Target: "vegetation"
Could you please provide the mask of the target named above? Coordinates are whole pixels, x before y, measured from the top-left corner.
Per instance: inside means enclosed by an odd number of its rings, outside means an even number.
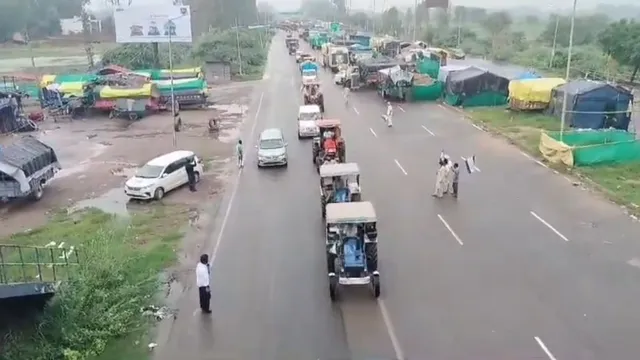
[[[132,215],[130,219],[123,219],[95,210],[91,210],[81,214],[61,214],[52,219],[46,227],[0,240],[1,243],[45,245],[51,241],[61,241],[80,249],[81,264],[72,274],[72,280],[61,287],[40,318],[20,330],[14,330],[4,338],[4,359],[39,360],[61,359],[70,360],[101,359],[144,359],[149,320],[142,315],[140,309],[153,303],[153,298],[160,286],[158,273],[175,260],[174,249],[182,235],[177,230],[186,222],[187,214],[185,209],[162,206],[148,213]]]
[[[199,64],[209,61],[231,63],[232,75],[244,77],[261,77],[265,66],[269,46],[273,33],[268,31],[260,30],[220,30],[214,29],[200,37],[193,46],[173,45],[172,53],[174,66],[181,66]],[[110,64],[115,64],[133,69],[165,68],[169,67],[168,45],[160,45],[158,52],[159,60],[157,65],[153,44],[126,44],[106,51],[102,58],[103,62]]]

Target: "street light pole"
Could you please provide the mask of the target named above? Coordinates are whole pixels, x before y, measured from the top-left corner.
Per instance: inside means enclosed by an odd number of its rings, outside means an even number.
[[[418,4],[418,0],[416,0],[414,1],[413,20],[413,42],[415,43],[417,40],[417,16]]]
[[[174,75],[172,54],[172,34],[170,29],[169,34],[169,60],[170,82],[171,108],[173,119],[173,144],[174,148],[177,148],[177,135],[176,126],[177,128],[176,119],[176,113],[174,83]]]
[[[576,14],[577,0],[573,0],[573,8],[571,18],[571,24],[570,31],[568,52],[567,59],[566,72],[565,81],[568,83],[570,79],[570,69],[572,57],[572,52],[574,32],[575,20]],[[568,93],[566,88],[563,95],[563,102],[562,107],[561,120],[560,141],[564,141],[563,140],[564,129],[566,124],[566,117],[568,97]]]
[[[549,68],[553,68],[553,62],[555,55],[556,45],[559,26],[560,16],[556,14],[556,22],[552,47],[551,52],[550,60],[549,64]]]

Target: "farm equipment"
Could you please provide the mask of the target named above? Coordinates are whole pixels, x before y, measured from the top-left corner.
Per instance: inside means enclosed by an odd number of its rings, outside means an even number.
[[[320,183],[321,205],[323,219],[326,215],[326,205],[332,203],[339,203],[361,201],[360,174],[359,166],[355,163],[341,163],[337,164],[325,164],[320,166]]]
[[[314,138],[312,148],[312,158],[318,172],[320,172],[320,167],[322,164],[335,163],[344,163],[346,160],[346,153],[345,142],[341,135],[341,124],[340,120],[320,120],[316,122],[320,133],[320,136]]]
[[[340,286],[368,286],[376,299],[380,296],[380,278],[378,270],[377,233],[377,219],[375,210],[371,202],[352,202],[348,203],[336,203],[328,204],[326,208],[326,256],[330,298],[334,301],[338,299]]]

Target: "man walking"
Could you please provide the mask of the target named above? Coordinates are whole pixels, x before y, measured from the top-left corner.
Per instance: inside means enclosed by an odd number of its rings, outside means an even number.
[[[208,261],[209,259],[207,254],[202,254],[200,257],[200,261],[196,267],[196,283],[198,287],[199,291],[199,299],[200,307],[203,313],[209,314],[211,313],[210,306],[211,293],[210,292],[210,267]]]
[[[196,165],[195,161],[195,157],[192,158],[188,160],[190,161],[185,165],[186,174],[187,173],[189,188],[191,192],[195,192],[196,190],[196,185],[195,173],[194,169]]]

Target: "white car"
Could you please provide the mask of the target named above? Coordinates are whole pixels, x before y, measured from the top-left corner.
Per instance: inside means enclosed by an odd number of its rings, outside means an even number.
[[[188,183],[188,178],[185,166],[191,162],[195,162],[194,173],[195,181],[198,182],[203,171],[203,165],[201,160],[191,151],[180,150],[171,152],[153,159],[137,170],[136,174],[131,178],[126,181],[124,190],[126,195],[131,198],[143,200],[148,200],[152,199],[159,200],[163,198],[165,194]]]
[[[298,120],[298,139],[311,137],[311,138],[319,136],[320,131],[318,125],[317,127],[316,121],[322,119],[321,108],[317,105],[305,105],[299,107]]]

